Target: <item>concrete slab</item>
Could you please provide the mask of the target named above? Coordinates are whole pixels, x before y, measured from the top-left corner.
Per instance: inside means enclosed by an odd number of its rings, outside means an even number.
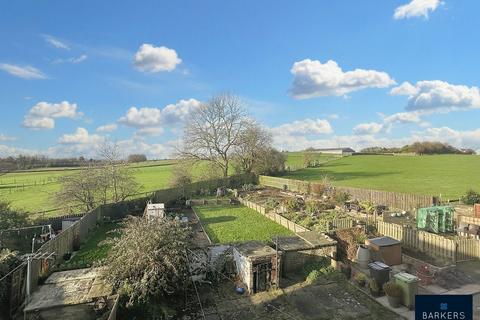
[[[398,308],[393,308],[389,305],[387,296],[384,296],[376,298],[377,301],[385,307],[391,310],[406,319],[413,320],[415,320],[415,312],[403,306],[401,306]]]
[[[28,312],[36,310],[43,310],[60,306],[77,305],[89,302],[94,298],[110,295],[112,291],[111,287],[105,284],[101,278],[99,269],[81,269],[54,273],[46,280],[44,285],[40,286],[32,295],[30,301],[24,310]]]
[[[423,288],[432,294],[443,294],[447,292],[448,290],[444,288],[434,284],[430,284],[432,285],[423,286]]]

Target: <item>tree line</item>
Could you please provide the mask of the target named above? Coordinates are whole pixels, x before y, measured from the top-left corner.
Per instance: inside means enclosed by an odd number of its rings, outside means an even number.
[[[87,159],[84,156],[68,158],[53,158],[41,155],[21,155],[14,157],[12,156],[0,158],[0,175],[20,170],[24,170],[48,168],[68,168],[85,167],[98,164],[103,159],[95,159],[91,158]],[[145,154],[129,154],[126,161],[130,163],[134,163],[147,161],[147,158]]]
[[[416,142],[412,144],[406,145],[402,147],[394,147],[390,148],[384,147],[371,147],[365,148],[360,151],[362,153],[382,154],[383,153],[414,153],[418,155],[443,154],[467,154],[471,155],[476,153],[473,149],[469,149],[457,148],[450,145],[449,144],[436,141],[426,141],[422,142]]]

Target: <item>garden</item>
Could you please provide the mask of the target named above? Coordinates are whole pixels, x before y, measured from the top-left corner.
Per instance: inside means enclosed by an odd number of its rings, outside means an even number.
[[[86,268],[91,267],[95,264],[99,264],[106,258],[111,247],[110,244],[101,243],[109,238],[112,238],[118,235],[118,229],[122,228],[121,222],[105,222],[91,232],[86,242],[80,246],[75,248],[78,251],[74,251],[70,256],[63,257],[69,259],[59,266],[59,270],[66,270]]]
[[[329,197],[323,195],[324,190],[315,190],[315,195],[302,195],[291,192],[270,188],[262,188],[249,191],[242,194],[243,198],[259,205],[265,208],[267,212],[272,211],[308,229],[323,232],[329,231],[332,222],[337,219],[341,219],[350,217],[343,209],[344,203],[349,198],[348,194],[342,192],[338,192]]]
[[[194,209],[212,242],[221,244],[241,242],[253,240],[266,241],[271,241],[272,237],[279,236],[292,235],[293,233],[287,229],[264,216],[251,209],[241,205],[214,205],[212,206],[195,206]]]

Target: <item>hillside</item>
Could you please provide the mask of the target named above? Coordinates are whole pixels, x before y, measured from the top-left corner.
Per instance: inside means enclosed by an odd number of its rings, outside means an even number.
[[[286,177],[296,179],[314,181],[318,181],[325,175],[330,176],[336,185],[357,187],[418,194],[435,195],[441,195],[445,198],[457,198],[464,194],[467,189],[472,188],[480,191],[480,156],[464,155],[403,156],[377,156],[351,156],[328,162],[317,168],[308,168],[289,173]]]

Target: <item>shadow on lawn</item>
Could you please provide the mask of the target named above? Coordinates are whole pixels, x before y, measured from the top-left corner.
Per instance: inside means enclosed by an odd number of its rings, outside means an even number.
[[[216,217],[204,218],[201,219],[204,224],[211,224],[227,222],[236,220],[237,218],[238,217],[230,216],[220,216]]]

